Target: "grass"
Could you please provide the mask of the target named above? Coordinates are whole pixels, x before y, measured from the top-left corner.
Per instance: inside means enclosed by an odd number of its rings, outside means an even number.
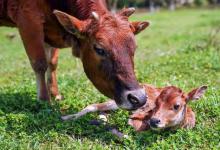
[[[139,46],[135,56],[136,72],[137,76],[140,82],[150,83],[158,86],[175,85],[180,87],[186,91],[201,85],[208,85],[209,89],[203,98],[199,101],[190,104],[197,114],[197,123],[195,128],[190,130],[180,129],[176,131],[157,132],[149,131],[141,133],[136,133],[131,127],[127,125],[128,112],[121,110],[116,111],[109,116],[110,124],[117,126],[121,132],[129,135],[129,139],[119,139],[106,131],[104,126],[97,127],[89,125],[89,120],[96,118],[98,114],[90,114],[76,121],[62,123],[59,118],[64,109],[66,113],[73,113],[78,111],[87,105],[92,103],[104,101],[106,98],[99,93],[85,76],[82,67],[81,62],[70,55],[70,49],[62,50],[59,63],[58,74],[60,89],[65,97],[65,101],[53,104],[52,106],[36,101],[35,78],[30,66],[19,36],[16,29],[13,29],[4,27],[0,28],[0,137],[0,149],[98,149],[106,149],[220,149],[220,42],[220,34],[219,30],[220,20],[219,16],[220,10],[182,10],[174,12],[162,12],[154,14],[138,14],[133,16],[132,20],[150,20],[152,23],[149,29],[137,36],[137,40]],[[12,33],[16,33],[16,39],[9,40],[6,35]]]

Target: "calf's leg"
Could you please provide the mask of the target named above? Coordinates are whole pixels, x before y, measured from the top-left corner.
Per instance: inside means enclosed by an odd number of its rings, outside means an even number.
[[[114,110],[118,109],[118,107],[114,100],[110,100],[108,101],[103,103],[95,104],[90,105],[85,108],[81,111],[75,114],[67,115],[68,116],[63,116],[60,118],[64,121],[71,120],[71,119],[75,120],[87,114],[88,113],[100,111],[101,112],[107,111]]]

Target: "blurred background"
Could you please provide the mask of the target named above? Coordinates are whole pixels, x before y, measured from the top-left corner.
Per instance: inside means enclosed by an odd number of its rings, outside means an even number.
[[[107,0],[108,6],[112,11],[116,11],[119,8],[121,8],[125,6],[131,7],[137,7],[141,9],[146,9],[150,11],[151,12],[159,11],[161,9],[168,9],[172,11],[173,11],[176,9],[186,7],[184,8],[201,7],[216,7],[220,6],[220,0]]]

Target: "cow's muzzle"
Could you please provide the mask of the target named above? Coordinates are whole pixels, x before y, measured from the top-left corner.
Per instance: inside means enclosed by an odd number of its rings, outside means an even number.
[[[120,104],[118,104],[119,106],[120,107],[127,110],[135,110],[139,108],[145,104],[147,100],[147,96],[145,90],[143,89],[138,89],[136,90],[132,90],[123,92],[123,95],[122,93],[121,99],[122,99]]]

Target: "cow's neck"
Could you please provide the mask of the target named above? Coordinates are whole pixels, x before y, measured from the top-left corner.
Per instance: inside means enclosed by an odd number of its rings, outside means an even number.
[[[78,18],[79,19],[84,20],[88,18],[91,14],[93,11],[101,15],[107,11],[105,0],[66,0],[66,5],[64,1],[63,3],[63,7],[67,7],[67,13],[68,13]]]

